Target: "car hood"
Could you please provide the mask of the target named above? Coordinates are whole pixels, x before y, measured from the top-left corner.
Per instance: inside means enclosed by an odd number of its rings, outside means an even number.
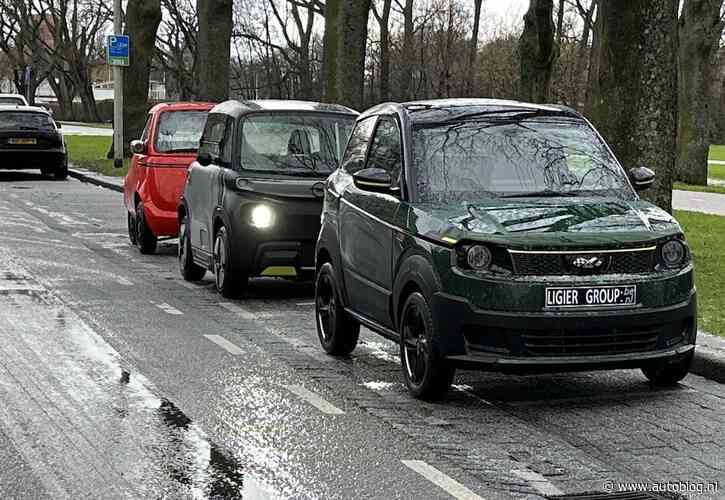
[[[590,240],[597,237],[609,241],[615,240],[650,239],[656,234],[681,232],[679,225],[670,214],[647,202],[637,200],[627,201],[615,198],[571,198],[523,199],[494,199],[456,205],[432,204],[415,204],[413,211],[418,233],[458,240],[462,239],[499,238],[513,239],[532,243],[537,240],[551,240],[555,237],[561,240]]]

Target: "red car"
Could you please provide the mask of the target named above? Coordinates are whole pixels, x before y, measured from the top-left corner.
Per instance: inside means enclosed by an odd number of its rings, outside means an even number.
[[[196,157],[200,139],[205,125],[208,112],[214,105],[209,103],[160,103],[150,110],[142,138],[131,142],[133,156],[131,166],[124,182],[124,201],[127,212],[129,239],[145,254],[155,253],[158,238],[178,236],[177,206],[186,181],[188,167]]]

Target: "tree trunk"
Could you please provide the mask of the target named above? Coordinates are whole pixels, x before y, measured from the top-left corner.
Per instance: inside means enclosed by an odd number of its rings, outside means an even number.
[[[524,29],[519,41],[521,82],[521,98],[526,101],[535,102],[545,102],[549,101],[552,73],[554,64],[558,56],[558,48],[554,42],[555,30],[553,19],[553,0],[530,0],[529,9],[524,17]]]
[[[678,0],[631,0],[627,2],[601,2],[599,6],[598,34],[599,44],[595,55],[597,72],[590,83],[592,90],[592,102],[591,117],[611,146],[625,169],[645,165],[657,172],[655,185],[644,196],[664,209],[671,212],[672,178],[676,153],[677,103],[677,73],[676,69],[678,40],[677,27]]]
[[[229,95],[231,34],[233,22],[232,15],[233,0],[205,0],[197,2],[198,24],[198,59],[197,78],[198,98],[205,101],[220,102],[228,99]]]
[[[323,99],[327,102],[333,102],[337,101],[338,94],[337,81],[337,52],[339,40],[339,20],[340,0],[326,0],[325,5],[325,26],[323,42],[323,73],[324,85]]]
[[[389,23],[392,0],[384,0],[382,11],[378,19],[380,30],[380,78],[379,87],[380,93],[379,100],[386,103],[390,98],[390,36]]]
[[[480,23],[482,3],[482,0],[474,0],[474,18],[472,34],[468,50],[468,65],[466,71],[466,79],[465,83],[466,95],[470,97],[474,95],[476,87],[475,83],[476,67],[475,69],[478,49],[478,43]]]
[[[339,103],[355,109],[363,110],[364,106],[364,79],[367,33],[367,27],[371,0],[342,0],[340,4],[339,19],[340,29],[337,52],[337,83]]]
[[[691,184],[707,185],[708,166],[707,162],[713,113],[714,93],[713,85],[716,80],[716,68],[714,64],[714,58],[723,29],[723,23],[720,17],[722,0],[685,0],[679,24],[679,35],[680,39],[679,58],[678,142],[675,172],[678,179]]]
[[[161,4],[159,0],[129,0],[127,5],[126,18],[126,33],[130,35],[132,42],[130,49],[130,65],[124,73],[124,154],[130,155],[128,143],[132,140],[140,139],[145,125],[148,106],[149,83],[152,59],[154,53],[157,31],[162,18]]]
[[[413,0],[405,0],[403,7],[403,16],[404,22],[402,58],[399,101],[407,101],[412,99],[412,90],[413,66],[415,57],[414,36]]]

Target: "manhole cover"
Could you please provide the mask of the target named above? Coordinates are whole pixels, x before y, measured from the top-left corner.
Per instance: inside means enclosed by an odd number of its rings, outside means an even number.
[[[621,492],[615,493],[592,492],[588,493],[573,494],[545,497],[550,500],[677,500],[685,498],[680,495],[673,493],[662,494],[647,492]]]

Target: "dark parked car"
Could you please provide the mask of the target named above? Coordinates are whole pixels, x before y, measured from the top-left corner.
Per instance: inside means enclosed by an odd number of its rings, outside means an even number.
[[[328,353],[345,354],[355,349],[361,324],[399,342],[403,376],[413,396],[427,398],[441,397],[448,391],[456,367],[528,373],[641,367],[653,384],[674,384],[686,375],[694,352],[696,333],[696,298],[690,253],[680,226],[668,213],[640,199],[636,192],[654,183],[654,172],[643,167],[624,171],[602,138],[582,116],[568,108],[489,100],[452,100],[380,105],[360,115],[339,168],[327,182],[322,227],[317,246],[316,319],[320,341]]]
[[[208,269],[214,271],[217,290],[224,296],[235,296],[243,290],[249,277],[261,275],[306,278],[314,277],[314,248],[319,230],[325,179],[337,166],[350,134],[357,113],[342,106],[293,101],[229,101],[216,106],[210,111],[201,140],[197,160],[191,165],[179,208],[179,260],[181,273],[186,280],[200,280]]]
[[[14,106],[0,106],[0,169],[38,169],[45,175],[52,175],[56,179],[61,180],[67,178],[68,172],[66,146],[58,124],[54,121],[49,113],[42,107]]]

